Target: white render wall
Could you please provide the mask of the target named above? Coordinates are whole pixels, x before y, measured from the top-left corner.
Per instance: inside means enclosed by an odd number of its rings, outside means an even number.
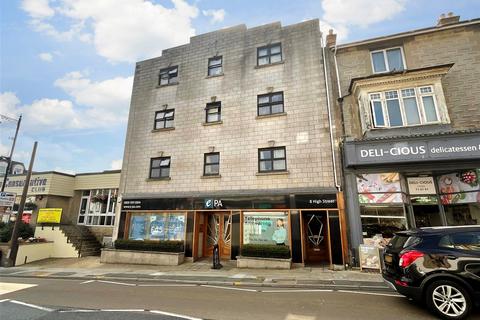
[[[318,19],[284,27],[279,22],[249,29],[242,25],[193,37],[189,44],[163,51],[161,57],[137,63],[128,126],[120,189],[123,196],[170,195],[246,190],[305,189],[334,191],[333,173],[331,157],[319,25]],[[258,148],[270,147],[271,140],[275,141],[274,146],[286,146],[288,174],[272,175],[258,175]],[[285,116],[257,119],[257,95],[268,93],[268,87],[273,87],[273,92],[284,91]],[[284,63],[260,68],[255,68],[257,47],[281,41]],[[171,156],[170,181],[148,181],[150,158],[162,156]],[[175,130],[152,132],[155,112],[161,110],[163,104],[168,104],[168,108],[175,108]],[[202,179],[204,154],[209,152],[209,147],[220,153],[220,178]],[[206,103],[210,102],[213,95],[221,102],[222,124],[204,127]],[[179,65],[179,84],[158,88],[159,69]],[[224,76],[207,78],[207,62],[216,54],[223,56]]]

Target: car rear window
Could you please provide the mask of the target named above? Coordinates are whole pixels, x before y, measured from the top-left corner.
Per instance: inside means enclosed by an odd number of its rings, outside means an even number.
[[[401,249],[406,248],[419,243],[421,242],[421,238],[413,236],[407,235],[395,235],[392,239],[388,245],[390,248],[395,249]]]
[[[464,232],[460,233],[457,233],[444,236],[440,239],[439,244],[440,247],[451,248],[470,251],[480,252],[480,232]]]

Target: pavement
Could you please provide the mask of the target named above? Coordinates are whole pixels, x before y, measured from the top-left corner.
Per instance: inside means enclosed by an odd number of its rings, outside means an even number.
[[[333,271],[325,267],[305,267],[295,264],[291,270],[237,269],[234,261],[222,261],[223,268],[218,270],[211,269],[211,261],[186,262],[178,266],[158,266],[123,264],[101,264],[99,257],[85,257],[83,258],[47,259],[16,267],[6,268],[0,268],[0,277],[28,278],[68,279],[73,280],[144,281],[158,283],[164,282],[175,283],[186,283],[210,285],[265,287],[306,288],[341,289],[387,291],[392,291],[383,281],[379,273],[354,270],[344,271]]]

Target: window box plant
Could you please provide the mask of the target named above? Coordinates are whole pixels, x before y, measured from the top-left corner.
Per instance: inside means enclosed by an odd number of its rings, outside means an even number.
[[[247,244],[242,246],[241,255],[237,257],[237,268],[272,269],[291,269],[291,259],[290,248],[286,246],[274,245]]]

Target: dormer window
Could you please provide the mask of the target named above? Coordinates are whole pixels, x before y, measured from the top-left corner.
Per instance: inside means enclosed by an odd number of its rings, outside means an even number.
[[[432,86],[421,87],[407,88],[374,93],[369,94],[370,105],[373,125],[376,128],[386,128],[411,126],[436,123],[440,122]]]
[[[403,51],[401,47],[392,48],[386,49],[381,50],[371,51],[371,56],[373,72],[375,73],[379,73],[397,71],[403,71],[406,67],[405,65]]]

